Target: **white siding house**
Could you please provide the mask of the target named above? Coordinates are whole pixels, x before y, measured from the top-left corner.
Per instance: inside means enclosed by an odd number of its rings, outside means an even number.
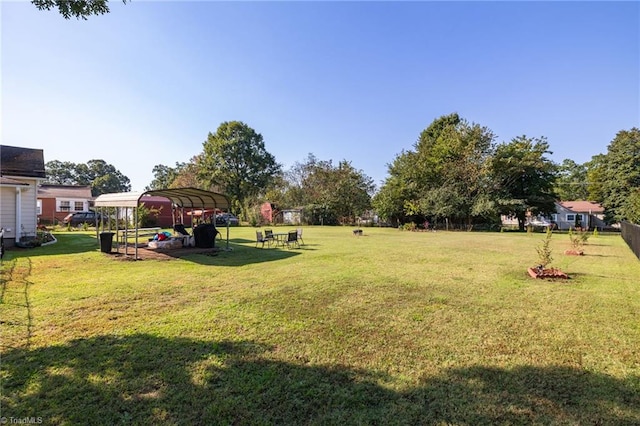
[[[566,230],[573,228],[578,224],[583,228],[592,230],[596,228],[601,229],[606,228],[607,224],[604,221],[604,209],[601,204],[587,201],[564,201],[555,203],[556,212],[549,216],[534,216],[527,214],[526,225],[530,224],[544,227],[552,225],[555,229]],[[518,227],[518,222],[517,218],[503,215],[501,219],[503,226]]]
[[[0,145],[0,226],[4,231],[5,246],[12,246],[23,237],[32,237],[36,235],[37,225],[37,189],[39,182],[45,178],[44,159],[42,150]]]
[[[557,224],[558,229],[565,230],[576,227],[576,224],[580,224],[581,227],[588,229],[593,229],[597,228],[601,229],[607,226],[604,220],[604,208],[600,204],[588,201],[563,201],[556,204],[556,212],[552,217],[553,222]]]

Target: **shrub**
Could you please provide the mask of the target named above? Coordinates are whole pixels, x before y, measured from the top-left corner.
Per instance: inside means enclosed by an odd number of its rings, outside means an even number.
[[[575,232],[570,228],[568,233],[572,246],[576,250],[580,250],[587,242],[590,235],[586,230],[576,230]]]
[[[538,264],[540,268],[544,268],[551,263],[553,259],[550,244],[552,233],[551,229],[548,229],[545,238],[540,246],[536,247],[536,250],[538,254]]]
[[[150,207],[150,208],[145,205],[145,203],[141,203],[138,209],[138,226],[143,228],[146,227],[152,227],[157,225],[157,219],[160,214],[162,210],[162,205],[160,208]]]
[[[417,230],[417,225],[413,222],[408,222],[410,223],[405,223],[402,228],[404,230],[410,231],[414,231]]]

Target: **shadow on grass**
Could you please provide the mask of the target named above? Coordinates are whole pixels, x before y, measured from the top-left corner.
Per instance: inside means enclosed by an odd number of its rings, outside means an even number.
[[[53,255],[74,254],[94,251],[98,251],[100,247],[97,239],[95,233],[91,234],[81,233],[54,233],[55,238],[58,239],[56,243],[44,246],[32,248],[25,248],[11,247],[6,252],[7,259],[16,258],[27,256],[30,257],[48,255]]]
[[[259,263],[272,262],[290,258],[302,254],[298,251],[292,250],[271,249],[250,247],[234,244],[229,244],[230,251],[225,251],[226,245],[220,245],[221,251],[209,255],[205,254],[195,254],[182,257],[185,260],[204,265],[228,266],[233,267]]]
[[[255,242],[249,240],[237,239],[236,240],[230,239],[228,247],[230,250],[226,252],[227,246],[226,241],[221,243],[217,243],[216,247],[220,250],[215,253],[209,254],[195,254],[182,257],[183,259],[205,265],[227,266],[234,267],[252,264],[278,261],[301,255],[306,251],[312,251],[317,249],[303,245],[296,247],[290,248],[279,246],[264,247],[259,244],[256,246]],[[240,244],[248,240],[249,244]]]
[[[138,248],[138,257],[143,260],[157,260],[182,259],[205,265],[240,266],[249,264],[276,261],[292,257],[301,254],[304,248],[291,250],[280,248],[276,249],[256,248],[253,241],[241,239],[230,239],[229,244],[230,251],[226,252],[227,245],[225,241],[216,240],[216,250],[206,248],[202,254],[202,249],[189,248],[170,250],[151,250]],[[98,253],[100,249],[99,244],[94,234],[76,233],[61,233],[55,235],[59,242],[47,246],[28,249],[20,248],[12,248],[6,252],[4,261],[26,257],[32,257],[50,255],[61,255],[94,252]],[[114,260],[135,259],[135,249],[132,243],[128,248],[126,257],[124,247],[118,249],[114,248],[110,254],[103,254],[107,256],[111,256]]]
[[[386,379],[366,371],[295,364],[267,359],[264,353],[273,349],[248,341],[205,342],[181,338],[166,338],[140,334],[124,337],[101,336],[34,350],[18,349],[3,354],[2,371],[3,375],[2,416],[18,418],[38,415],[47,424],[247,424],[445,424],[638,424],[640,417],[639,377],[632,377],[625,381],[568,367],[521,367],[510,370],[482,367],[445,370],[441,376],[425,377],[420,386],[404,391],[395,391],[379,385],[377,381]]]
[[[255,241],[239,238],[229,240],[228,247],[226,240],[216,240],[216,250],[206,250],[203,254],[199,249],[189,248],[170,250],[150,250],[138,248],[138,257],[143,260],[166,260],[179,258],[205,265],[234,266],[240,266],[255,263],[271,262],[289,258],[310,250],[317,250],[310,245],[302,245],[298,248],[289,249],[284,247],[256,247]],[[23,257],[31,257],[47,255],[57,255],[74,254],[100,251],[99,244],[94,234],[68,232],[66,233],[56,233],[57,243],[47,246],[28,249],[20,248],[12,248],[7,251],[4,261]],[[124,247],[118,249],[114,248],[110,254],[114,259],[135,258],[135,249],[132,243],[128,248],[126,257]],[[231,250],[226,252],[227,247]]]
[[[215,248],[202,248],[190,247],[166,249],[151,249],[144,247],[138,248],[137,253],[137,259],[143,261],[149,261],[158,260],[163,261],[181,259],[188,261],[205,265],[230,266],[239,266],[254,263],[260,263],[284,259],[297,255],[293,252],[277,250],[272,253],[261,253],[262,250],[234,244],[224,245],[216,245]],[[126,256],[124,249],[109,254],[114,260],[134,260],[136,252],[134,248],[129,247]]]

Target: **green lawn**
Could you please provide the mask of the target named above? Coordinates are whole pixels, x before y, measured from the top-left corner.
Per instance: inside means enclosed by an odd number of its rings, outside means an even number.
[[[176,261],[121,261],[100,252],[94,233],[77,231],[56,233],[57,245],[7,253],[2,266],[2,359],[2,417],[41,417],[45,424],[237,424],[241,425],[300,424],[444,424],[472,425],[491,424],[640,424],[640,263],[618,234],[590,237],[584,256],[564,256],[570,245],[567,234],[552,236],[553,264],[571,276],[571,280],[555,282],[531,279],[525,269],[538,263],[536,250],[545,234],[495,233],[404,232],[393,229],[365,228],[363,237],[354,237],[348,227],[305,227],[301,249],[255,249],[253,227],[231,228],[231,251],[212,256],[194,255]]]

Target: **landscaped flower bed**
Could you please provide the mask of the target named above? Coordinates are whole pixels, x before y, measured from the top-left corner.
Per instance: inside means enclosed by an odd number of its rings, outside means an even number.
[[[528,268],[529,275],[534,278],[538,278],[563,279],[567,279],[569,278],[567,274],[556,268],[547,268],[535,267],[533,268]]]

